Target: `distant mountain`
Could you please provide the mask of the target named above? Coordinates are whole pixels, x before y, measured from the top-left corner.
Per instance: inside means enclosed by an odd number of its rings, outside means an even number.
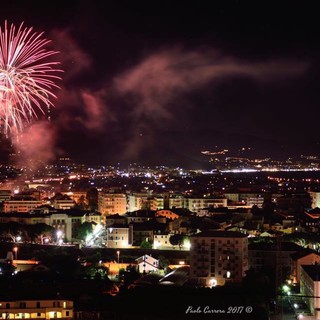
[[[139,158],[139,162],[150,165],[157,165],[162,164],[172,166],[179,166],[189,168],[209,169],[213,167],[209,164],[210,156],[202,154],[201,151],[215,151],[223,149],[229,149],[227,156],[234,156],[255,158],[264,158],[269,157],[280,160],[286,159],[289,157],[300,157],[300,155],[320,154],[320,146],[314,141],[280,141],[241,134],[233,134],[216,131],[200,131],[195,132],[163,132],[159,134],[160,138],[151,146],[145,148]],[[239,152],[239,149],[249,147],[253,150],[247,150]]]

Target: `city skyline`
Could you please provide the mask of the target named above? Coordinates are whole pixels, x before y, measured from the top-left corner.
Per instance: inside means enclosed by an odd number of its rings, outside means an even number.
[[[318,94],[319,66],[318,26],[312,2],[305,4],[266,2],[260,5],[242,1],[216,2],[209,6],[203,3],[193,4],[163,2],[159,4],[120,2],[79,1],[57,2],[45,5],[32,1],[25,4],[21,1],[4,4],[1,13],[1,26],[6,21],[19,25],[23,20],[26,27],[34,27],[35,31],[45,33],[46,38],[50,39],[52,48],[60,52],[58,56],[64,73],[51,114],[51,122],[39,118],[24,134],[22,141],[26,144],[22,152],[24,157],[48,160],[65,155],[89,163],[140,162],[148,164],[178,164],[189,166],[198,166],[207,162],[201,151],[214,149],[215,145],[228,148],[245,146],[260,147],[266,153],[279,156],[292,153],[305,154],[317,153],[320,139],[317,127],[317,118],[320,99]]]

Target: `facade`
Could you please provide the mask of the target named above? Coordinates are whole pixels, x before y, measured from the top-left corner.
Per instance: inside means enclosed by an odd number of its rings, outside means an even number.
[[[113,224],[117,224],[126,225],[126,223],[127,221],[125,216],[121,216],[118,214],[113,214],[115,215],[110,215],[105,217],[105,222],[107,227],[113,225]]]
[[[320,319],[320,298],[319,300],[320,292],[320,265],[301,265],[300,282],[300,293],[304,296],[309,297],[313,297],[305,300],[310,309],[312,315],[314,315],[314,319]]]
[[[259,208],[262,208],[264,203],[264,197],[263,197],[260,195],[256,197],[249,197],[245,198],[245,201],[246,205],[251,206],[249,207],[256,206]]]
[[[196,280],[200,285],[210,287],[217,285],[223,285],[227,282],[240,282],[248,269],[248,241],[247,236],[239,232],[227,231],[204,231],[190,237],[191,246],[190,253],[190,278]]]
[[[134,193],[127,195],[127,205],[128,203],[127,211],[129,212],[133,212],[133,211],[150,209],[150,204],[151,192],[143,192],[139,193]]]
[[[93,212],[91,213],[87,213],[85,216],[86,223],[87,222],[92,222],[96,224],[104,224],[104,222],[101,214],[97,212]]]
[[[184,206],[184,197],[182,195],[178,195],[177,194],[173,195],[170,195],[169,200],[169,209],[179,208],[183,208]]]
[[[159,270],[159,260],[156,259],[149,255],[146,254],[136,259],[137,267],[137,268],[140,273],[144,273],[155,272]]]
[[[291,242],[282,242],[281,247],[277,247],[277,243],[253,243],[249,245],[249,266],[257,271],[264,269],[268,269],[274,271],[276,270],[276,265],[277,263],[282,266],[283,274],[294,274],[293,265],[291,255],[296,253],[302,250],[303,248],[296,244]],[[280,255],[278,250],[280,249]]]
[[[188,197],[184,199],[184,208],[185,208],[192,212],[197,212],[202,209],[211,207],[215,208],[222,207],[227,207],[227,198],[209,198],[203,197],[199,198],[193,197]]]
[[[70,199],[54,199],[51,204],[55,209],[64,210],[72,209],[75,205],[75,204],[74,200]]]
[[[179,215],[175,213],[170,210],[158,210],[155,215],[156,217],[163,216],[161,217],[166,217],[168,219],[174,220],[179,218]]]
[[[0,223],[15,222],[23,224],[30,224],[45,223],[49,225],[49,214],[36,214],[16,213],[0,213]]]
[[[15,222],[22,224],[31,224],[44,223],[56,229],[61,231],[61,238],[69,240],[73,239],[75,230],[79,225],[86,221],[86,213],[81,211],[77,212],[72,212],[64,211],[62,212],[58,212],[46,214],[40,214],[18,213],[4,213],[0,214],[0,223]]]
[[[249,192],[230,192],[228,193],[224,193],[224,196],[229,200],[233,202],[247,202],[249,198],[253,200],[251,201],[258,201],[252,199],[260,199],[258,202],[260,203],[262,198],[263,199],[264,199],[264,195],[263,193]]]
[[[57,230],[60,230],[62,233],[61,238],[64,239],[64,238],[70,241],[70,240],[74,238],[74,236],[76,228],[86,221],[85,212],[73,213],[69,212],[71,213],[55,213],[50,215],[49,222],[48,224]]]
[[[5,213],[12,212],[16,212],[27,213],[32,210],[42,205],[42,201],[36,200],[7,200],[9,201],[4,201],[4,211]]]
[[[154,230],[153,226],[149,224],[141,223],[137,223],[129,225],[132,226],[133,230],[133,245],[138,246],[140,246],[143,241],[146,241],[152,243],[153,240]]]
[[[304,265],[312,265],[319,264],[320,266],[320,256],[319,254],[314,252],[309,252],[312,250],[306,250],[306,252],[292,254],[291,256],[293,263],[292,263],[294,267],[293,268],[292,277],[293,283],[300,283],[301,266]]]
[[[173,234],[164,233],[160,233],[162,234],[154,234],[153,239],[153,248],[156,249],[168,248],[168,247],[172,248],[172,246],[169,241],[170,237]]]
[[[67,196],[76,203],[78,202],[80,198],[84,198],[86,201],[87,192],[85,191],[72,191],[68,192],[63,192],[61,193]]]
[[[132,226],[115,224],[106,228],[106,247],[111,248],[125,248],[132,245],[133,241],[133,231]]]
[[[0,190],[0,203],[5,202],[3,201],[7,201],[11,199],[11,191],[9,190]]]
[[[142,207],[142,199],[133,195],[129,194],[128,196],[127,194],[127,211],[130,212],[140,210]]]
[[[127,222],[128,224],[133,223],[140,223],[145,222],[150,220],[155,217],[155,213],[154,211],[146,210],[137,210],[139,211],[132,212],[128,212],[126,215]]]
[[[73,301],[56,299],[54,300],[43,300],[39,299],[37,300],[30,300],[0,301],[0,319],[28,319],[32,320],[53,319],[69,320],[73,319]]]
[[[127,211],[127,199],[125,194],[107,193],[103,191],[99,192],[98,199],[98,211],[101,213],[106,216],[118,213],[119,214],[125,214]]]
[[[154,198],[150,199],[150,209],[155,211],[158,210],[164,209],[164,198],[162,197],[152,197]]]

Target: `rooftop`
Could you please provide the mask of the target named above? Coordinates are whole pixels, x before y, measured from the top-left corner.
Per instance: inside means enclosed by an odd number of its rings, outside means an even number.
[[[248,236],[244,234],[236,231],[223,231],[211,230],[207,230],[202,232],[201,232],[191,236],[192,238],[205,237],[213,237],[230,238],[244,238]]]

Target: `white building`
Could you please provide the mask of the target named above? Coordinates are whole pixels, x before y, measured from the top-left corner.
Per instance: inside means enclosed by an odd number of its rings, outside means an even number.
[[[239,232],[227,231],[206,231],[194,235],[190,237],[191,244],[190,257],[190,279],[196,279],[200,285],[207,286],[224,285],[226,281],[235,282],[240,282],[245,275],[245,271],[248,270],[248,241],[247,236]]]
[[[51,205],[56,209],[67,210],[72,208],[76,205],[75,204],[74,200],[70,199],[54,199],[53,201],[52,199]]]
[[[151,199],[150,200],[150,209],[155,211],[158,210],[164,209],[164,198],[159,196],[158,197],[154,197]]]
[[[136,259],[138,271],[141,273],[157,272],[159,269],[159,260],[156,259],[149,255],[146,254]]]
[[[4,212],[8,213],[9,212],[17,212],[26,213],[42,205],[42,201],[36,200],[7,200],[9,201],[4,201]]]
[[[264,198],[260,195],[259,195],[255,197],[251,196],[244,199],[246,200],[244,200],[246,204],[246,205],[251,207],[255,205],[256,206],[259,208],[262,208],[264,203]]]
[[[115,225],[108,226],[106,229],[106,247],[111,248],[127,248],[131,246],[132,246],[133,240],[133,229],[131,225],[113,224]]]
[[[161,234],[154,234],[153,239],[153,248],[156,249],[162,249],[170,247],[171,248],[172,246],[169,241],[171,234],[165,233]]]
[[[118,193],[109,193],[102,191],[103,192],[99,192],[98,199],[98,211],[104,215],[109,215],[118,213],[119,214],[125,214],[127,211],[127,199],[126,194]]]
[[[201,198],[189,197],[184,199],[184,208],[185,208],[193,212],[199,212],[201,209],[206,208],[213,207],[211,208],[227,207],[227,198],[211,198],[203,197]]]
[[[140,197],[131,194],[127,196],[127,211],[130,212],[136,211],[142,209],[143,199]]]
[[[178,208],[183,208],[184,206],[184,197],[182,195],[174,194],[169,196],[169,209]]]
[[[314,317],[313,319],[317,320],[320,319],[320,298],[319,300],[320,292],[320,265],[301,265],[300,282],[300,292],[303,296],[310,297],[305,300],[306,304],[309,306],[311,313]]]

